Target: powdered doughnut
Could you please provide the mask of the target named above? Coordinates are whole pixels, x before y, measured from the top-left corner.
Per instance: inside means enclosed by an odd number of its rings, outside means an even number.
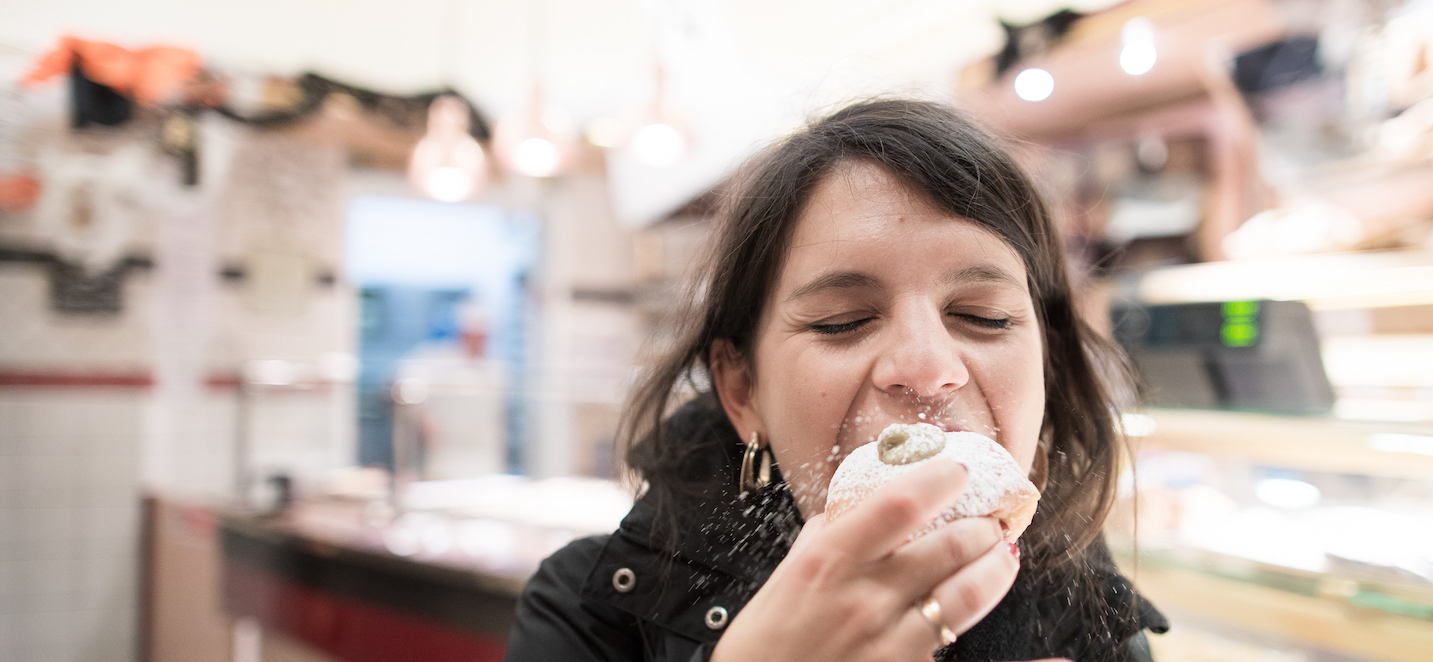
[[[1007,541],[1014,542],[1028,526],[1035,512],[1040,494],[1008,451],[993,440],[972,432],[945,432],[932,424],[892,424],[882,432],[877,441],[857,448],[838,467],[829,486],[826,513],[828,521],[833,521],[871,496],[882,486],[899,476],[914,470],[932,458],[946,458],[965,464],[969,470],[969,486],[957,501],[917,535],[923,535],[941,524],[963,517],[994,516],[1007,527],[1005,535]]]

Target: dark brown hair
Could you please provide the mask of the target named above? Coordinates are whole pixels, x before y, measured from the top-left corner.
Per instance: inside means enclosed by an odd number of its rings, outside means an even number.
[[[686,453],[681,440],[664,436],[661,423],[671,407],[675,390],[697,370],[710,370],[709,353],[715,340],[729,340],[742,357],[750,357],[761,315],[783,265],[791,235],[804,204],[820,182],[844,164],[862,161],[882,168],[942,210],[992,230],[1022,257],[1043,335],[1046,406],[1040,444],[1048,456],[1048,478],[1036,518],[1022,538],[1028,567],[1080,574],[1074,567],[1099,532],[1116,494],[1116,470],[1124,446],[1115,424],[1114,382],[1125,374],[1118,352],[1082,321],[1075,309],[1061,240],[1050,213],[1027,175],[991,137],[946,105],[912,100],[874,100],[849,106],[770,147],[745,167],[729,189],[691,305],[674,347],[656,363],[634,390],[622,431],[629,468],[646,481],[660,508],[667,496],[682,489],[675,470]]]

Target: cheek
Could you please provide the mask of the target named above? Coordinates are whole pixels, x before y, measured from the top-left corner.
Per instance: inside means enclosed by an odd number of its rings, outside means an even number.
[[[813,352],[794,352],[784,357],[777,355],[770,361],[760,364],[756,398],[759,415],[784,476],[791,485],[804,512],[815,506],[814,514],[824,502],[825,489],[840,454],[831,450],[837,445],[842,424],[860,386],[860,380],[852,376],[860,372],[847,361]]]
[[[1043,357],[1039,341],[1035,339],[1002,356],[986,390],[999,433],[999,440],[1022,467],[1028,471],[1033,461],[1044,416],[1045,398]]]
[[[772,356],[771,360],[760,366],[763,371],[755,392],[760,416],[779,445],[789,445],[796,440],[833,439],[838,431],[843,414],[850,407],[853,394],[859,389],[861,372],[853,362],[842,357],[834,357],[810,347]]]

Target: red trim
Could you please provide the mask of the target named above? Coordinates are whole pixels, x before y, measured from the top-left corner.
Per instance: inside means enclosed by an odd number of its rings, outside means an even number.
[[[116,373],[88,372],[46,372],[0,371],[0,388],[7,387],[102,387],[137,388],[146,389],[155,386],[154,376],[148,372]],[[242,383],[239,375],[228,373],[214,373],[205,378],[205,386],[210,389],[219,390],[238,388]]]
[[[206,380],[206,386],[211,389],[227,389],[238,388],[242,383],[240,376],[233,374],[218,374],[216,373],[209,376]]]
[[[238,561],[225,561],[223,573],[225,607],[232,616],[254,616],[267,628],[278,630],[307,643],[345,662],[388,662],[406,660],[433,662],[502,662],[505,652],[505,641],[454,630],[426,620],[318,590],[280,578]]]
[[[25,372],[0,372],[0,387],[107,387],[148,388],[153,386],[154,382],[152,375],[148,373],[77,373]]]

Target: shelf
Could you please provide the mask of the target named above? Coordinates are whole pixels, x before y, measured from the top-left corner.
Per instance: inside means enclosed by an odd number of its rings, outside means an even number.
[[[1221,411],[1178,409],[1151,409],[1146,412],[1154,428],[1147,436],[1133,438],[1136,449],[1172,450],[1242,458],[1257,463],[1310,471],[1420,479],[1433,479],[1433,425],[1352,421],[1323,417],[1298,417]]]
[[[1018,68],[1039,67],[1048,70],[1056,80],[1055,92],[1044,101],[1032,102],[1017,98],[1012,83],[1016,68],[980,89],[964,91],[961,96],[963,107],[1003,133],[1026,140],[1052,141],[1087,138],[1112,120],[1206,96],[1208,88],[1204,72],[1210,43],[1218,43],[1231,53],[1275,41],[1285,34],[1285,25],[1269,3],[1262,0],[1147,0],[1125,4],[1083,19],[1061,46],[1046,55],[1024,60]],[[1120,30],[1126,20],[1139,16],[1152,21],[1159,36],[1158,64],[1146,74],[1131,77],[1119,70]]]
[[[1305,301],[1312,309],[1341,309],[1412,305],[1433,303],[1433,252],[1421,249],[1321,254],[1214,262],[1155,269],[1140,276],[1136,294],[1142,302],[1153,304],[1227,301],[1260,299]]]
[[[1280,573],[1246,561],[1240,568],[1192,565],[1166,553],[1142,554],[1139,566],[1131,568],[1128,555],[1120,559],[1125,571],[1132,576],[1140,591],[1161,609],[1173,615],[1187,615],[1233,627],[1315,644],[1319,647],[1349,655],[1384,660],[1425,660],[1433,645],[1433,622],[1360,606],[1357,582],[1329,577],[1299,576],[1295,573]],[[1272,577],[1285,575],[1286,582],[1268,581]]]

